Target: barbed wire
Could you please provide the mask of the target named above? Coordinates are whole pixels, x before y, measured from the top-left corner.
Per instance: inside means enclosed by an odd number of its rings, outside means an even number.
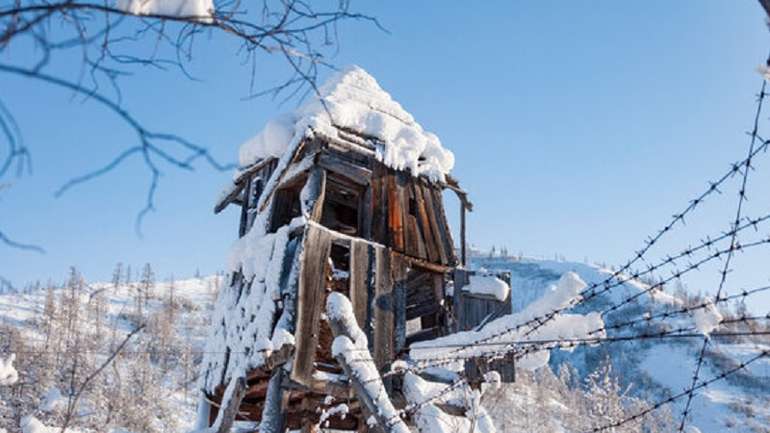
[[[760,240],[744,244],[736,244],[728,248],[722,250],[718,250],[707,257],[697,262],[691,264],[686,268],[677,272],[671,277],[664,281],[669,281],[678,278],[687,273],[698,269],[705,263],[720,257],[730,250],[743,250],[770,244],[770,236]],[[458,353],[473,347],[491,342],[504,336],[518,331],[533,322],[530,320],[513,326],[505,327],[500,331],[491,334],[469,343],[459,346],[451,353],[445,354],[446,358],[440,359],[438,365],[443,365],[446,360],[451,359],[452,353]],[[642,290],[633,296],[623,299],[619,304],[626,305],[632,303],[642,295],[652,291],[663,284],[658,284]],[[528,337],[547,323],[547,322],[541,319],[544,316],[538,316],[535,320],[540,320],[539,325],[531,328],[522,334],[524,338]],[[555,317],[562,313],[564,309],[554,309],[549,313],[550,317]],[[607,313],[618,309],[611,307],[602,312],[603,317]],[[604,331],[604,327],[593,330],[596,333]],[[437,365],[425,365],[425,369],[437,366]],[[688,308],[688,312],[699,308]]]
[[[750,141],[746,166],[743,170],[741,185],[739,190],[733,227],[738,227],[742,217],[743,213],[744,204],[746,200],[746,191],[748,183],[749,174],[752,168],[751,164],[753,151],[758,138],[759,120],[762,112],[763,104],[766,94],[765,92],[767,81],[763,78],[760,91],[757,100],[757,106],[754,118],[753,127],[750,137]],[[678,432],[683,433],[686,425],[687,418],[695,392],[694,386],[697,382],[699,378],[705,354],[710,342],[709,338],[705,337],[699,354],[692,380],[691,392],[688,393],[685,407],[682,413],[680,425]],[[715,298],[719,298],[724,288],[733,257],[733,250],[728,253],[720,274],[720,278]],[[737,242],[737,231],[734,230],[730,240],[732,245]],[[770,56],[767,61],[770,62]]]
[[[524,357],[539,351],[549,351],[559,348],[572,349],[580,345],[592,345],[616,342],[663,339],[677,339],[702,338],[704,334],[700,332],[691,332],[695,329],[692,326],[635,335],[608,337],[589,337],[568,339],[560,338],[536,341],[530,340],[505,342],[504,344],[517,345],[529,345],[527,349],[515,353],[515,360],[519,360]],[[459,387],[469,384],[467,378],[461,376],[439,392],[419,402],[410,405],[398,415],[412,414],[421,408],[435,401],[440,400]],[[759,336],[770,336],[770,330],[759,331],[713,332],[708,335],[714,339]],[[464,357],[456,357],[451,362],[458,362],[466,359],[489,360],[498,359],[506,354],[498,351],[493,351],[483,355],[475,354]],[[735,319],[724,319],[720,321],[720,325],[724,324],[742,322],[750,322],[756,320],[770,320],[770,314],[763,316],[744,317]],[[734,373],[760,358],[770,356],[770,351],[764,350],[754,359],[741,363],[740,368],[736,368]],[[635,414],[627,419],[623,423],[632,421],[647,413],[641,415]],[[657,408],[673,401],[667,399],[654,405]],[[726,378],[730,374],[718,375],[719,380]],[[675,400],[681,398],[686,395],[686,391],[674,399]],[[697,384],[693,388],[697,390],[701,386]],[[512,349],[506,348],[506,353]],[[410,369],[409,372],[416,372]]]
[[[665,266],[673,264],[683,257],[690,257],[701,249],[711,250],[715,243],[729,238],[730,243],[727,248],[715,252],[681,269],[675,269],[671,276],[615,303],[601,313],[602,317],[621,308],[684,274],[698,269],[707,262],[727,256],[722,269],[720,282],[715,299],[717,303],[726,301],[730,297],[721,298],[730,264],[735,253],[750,247],[768,244],[770,237],[758,241],[742,244],[737,240],[738,232],[749,227],[757,228],[758,224],[766,220],[766,216],[755,220],[747,219],[748,223],[743,224],[743,204],[746,199],[746,189],[749,171],[753,169],[752,160],[759,152],[766,150],[768,142],[760,138],[758,131],[758,121],[765,96],[765,84],[764,80],[757,104],[757,110],[748,155],[741,163],[733,164],[730,170],[716,182],[712,182],[708,190],[689,204],[682,213],[678,214],[654,236],[648,239],[642,249],[636,252],[635,256],[601,282],[591,284],[576,297],[567,302],[565,306],[553,309],[548,313],[480,339],[470,344],[459,344],[451,356],[445,356],[436,362],[421,365],[422,370],[442,363],[457,362],[457,354],[473,346],[488,345],[504,347],[483,356],[497,358],[513,350],[511,346],[528,343],[490,341],[526,326],[531,328],[524,333],[525,338],[544,326],[562,312],[575,307],[630,280],[636,280],[645,273],[650,274]],[[624,274],[638,261],[644,261],[645,254],[680,221],[684,222],[684,216],[696,208],[724,182],[740,173],[742,177],[736,214],[730,230],[715,239],[708,237],[695,249],[689,248],[674,256],[668,256],[656,265],[647,264],[647,271],[633,272],[623,281]],[[683,333],[681,328],[649,334],[609,337],[603,336],[591,337],[576,341],[559,338],[548,344],[530,341],[529,349],[517,352],[515,356],[520,359],[536,350],[549,350],[567,344],[569,348],[579,344],[598,344],[611,341],[630,341],[648,338],[663,338],[678,335],[682,338],[703,337],[702,333]],[[684,392],[656,404],[648,411],[637,414],[605,427],[599,427],[593,431],[599,431],[630,422],[663,405],[685,396],[688,398],[679,428],[680,433],[684,428],[689,408],[694,393],[710,381],[699,383],[699,375],[708,342],[720,334],[713,333],[704,339],[704,344],[700,352],[695,373],[691,386]],[[413,412],[467,383],[467,379],[461,377],[440,392],[423,401],[410,405],[407,412]],[[720,324],[748,322],[754,320],[766,320],[769,316],[744,317],[720,320]],[[708,307],[709,303],[705,302],[699,305],[681,308],[676,315]],[[752,332],[730,333],[732,337],[751,335],[768,335],[770,332],[750,331]],[[763,351],[760,355],[730,371],[735,372],[756,360],[768,355],[769,351]],[[744,298],[767,289],[759,288],[755,292],[744,291],[739,295]],[[717,376],[714,380],[720,380],[728,376],[730,372]],[[664,312],[661,317],[670,317],[672,313]],[[762,141],[761,146],[755,146],[757,139]],[[634,320],[626,325],[639,322]]]
[[[609,277],[598,283],[593,283],[583,290],[580,295],[572,299],[564,306],[551,309],[548,313],[542,314],[511,327],[507,327],[496,333],[482,339],[478,342],[491,340],[527,327],[531,328],[524,335],[529,335],[548,323],[555,317],[562,313],[610,291],[629,282],[637,281],[642,277],[653,273],[685,257],[690,257],[700,250],[711,250],[714,245],[738,232],[751,228],[757,229],[761,223],[770,220],[770,214],[754,219],[746,219],[745,223],[733,228],[729,231],[713,238],[709,236],[694,247],[688,247],[673,256],[669,255],[658,263],[650,266],[645,271],[636,271],[629,275],[614,273]],[[619,305],[615,304],[602,312],[602,316],[634,301],[644,295],[652,292],[662,287],[667,283],[681,278],[685,274],[698,269],[703,265],[719,258],[730,251],[743,250],[770,243],[770,235],[766,238],[758,241],[745,244],[737,244],[715,252],[697,262],[691,263],[684,269],[674,271],[671,276],[644,289],[632,296],[623,300]],[[603,284],[601,291],[594,290]],[[585,292],[591,292],[587,295],[583,296]]]

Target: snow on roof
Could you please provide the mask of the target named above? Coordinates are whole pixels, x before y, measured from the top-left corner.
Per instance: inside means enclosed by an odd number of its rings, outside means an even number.
[[[395,169],[402,170],[409,169],[413,175],[424,175],[433,180],[443,180],[454,166],[454,156],[451,151],[444,148],[436,135],[423,129],[406,110],[378,85],[376,80],[361,67],[351,66],[335,74],[319,88],[319,93],[294,112],[279,116],[267,122],[263,130],[240,147],[239,154],[240,166],[245,167],[261,159],[280,156],[286,151],[297,136],[302,136],[316,132],[331,137],[337,137],[337,128],[346,128],[381,140],[376,153],[377,159]]]
[[[473,294],[493,297],[500,301],[504,301],[507,299],[510,292],[510,288],[507,283],[492,275],[471,275],[469,284],[463,287],[462,290]]]

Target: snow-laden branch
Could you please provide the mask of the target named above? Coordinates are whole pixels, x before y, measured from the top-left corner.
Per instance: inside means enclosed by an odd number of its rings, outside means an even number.
[[[332,352],[349,378],[357,395],[370,415],[370,427],[375,427],[386,433],[410,433],[408,428],[391,402],[378,370],[368,350],[368,339],[356,321],[352,306],[347,297],[340,293],[334,292],[329,294],[326,306],[326,314],[335,337],[332,346]]]

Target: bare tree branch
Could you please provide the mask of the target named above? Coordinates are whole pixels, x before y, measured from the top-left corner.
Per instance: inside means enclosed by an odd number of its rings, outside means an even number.
[[[218,162],[206,147],[170,133],[153,131],[124,108],[120,81],[146,67],[162,70],[176,69],[189,79],[196,80],[185,66],[194,58],[194,43],[199,34],[219,32],[240,42],[237,54],[249,66],[250,82],[244,100],[268,94],[274,98],[284,93],[287,100],[308,92],[318,93],[317,80],[322,69],[334,69],[324,53],[331,47],[339,47],[337,23],[347,20],[366,21],[384,30],[375,18],[349,10],[349,1],[341,1],[329,10],[317,10],[302,0],[263,0],[259,9],[251,10],[240,1],[219,2],[216,9],[205,15],[182,15],[154,13],[138,14],[129,7],[125,9],[116,1],[34,0],[30,1],[0,0],[0,53],[4,53],[5,63],[0,63],[0,73],[48,83],[71,92],[73,96],[86,101],[92,100],[117,116],[136,132],[137,143],[118,150],[112,160],[102,166],[66,181],[55,193],[56,198],[77,186],[110,172],[132,157],[140,157],[147,169],[149,180],[145,202],[136,219],[136,229],[139,234],[143,218],[155,208],[155,196],[164,165],[175,169],[192,170],[194,163],[200,160],[216,170],[229,170],[233,165]],[[30,153],[21,141],[20,129],[10,112],[0,102],[0,138],[6,142],[8,151],[0,162],[0,180],[15,163],[20,175],[23,167],[30,167]],[[288,70],[285,80],[273,85],[258,85],[256,61],[260,54],[277,57]],[[78,71],[62,71],[51,66],[55,58],[79,58]],[[19,49],[27,58],[15,58],[9,49],[13,46],[27,47],[31,44],[37,50]]]
[[[81,395],[88,386],[105,368],[109,366],[112,362],[123,350],[131,338],[142,330],[146,326],[142,324],[127,334],[118,347],[108,356],[106,360],[83,381],[73,395],[68,401],[67,408],[64,417],[64,421],[61,428],[60,433],[65,433],[71,421]]]
[[[25,250],[33,251],[41,254],[45,254],[45,250],[41,247],[33,244],[28,244],[15,241],[11,239],[7,236],[0,230],[0,242],[10,247]]]

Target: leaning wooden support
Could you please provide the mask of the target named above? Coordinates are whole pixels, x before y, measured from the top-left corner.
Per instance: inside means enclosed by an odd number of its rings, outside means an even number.
[[[259,427],[259,433],[283,433],[285,429],[284,414],[281,407],[283,394],[282,385],[284,374],[284,368],[278,367],[272,374],[267,389],[264,406],[262,412],[261,421]]]
[[[223,400],[227,403],[221,409],[213,426],[207,430],[210,432],[225,433],[230,432],[247,389],[245,377],[238,378],[233,378],[232,382],[226,391]]]
[[[351,303],[344,295],[335,292],[330,294],[327,301],[326,311],[330,326],[335,337],[333,348],[333,353],[349,380],[359,401],[363,404],[362,409],[366,422],[372,417],[377,423],[371,423],[370,430],[380,433],[409,433],[409,429],[400,417],[386,392],[378,371],[368,350],[366,338],[356,321]]]

